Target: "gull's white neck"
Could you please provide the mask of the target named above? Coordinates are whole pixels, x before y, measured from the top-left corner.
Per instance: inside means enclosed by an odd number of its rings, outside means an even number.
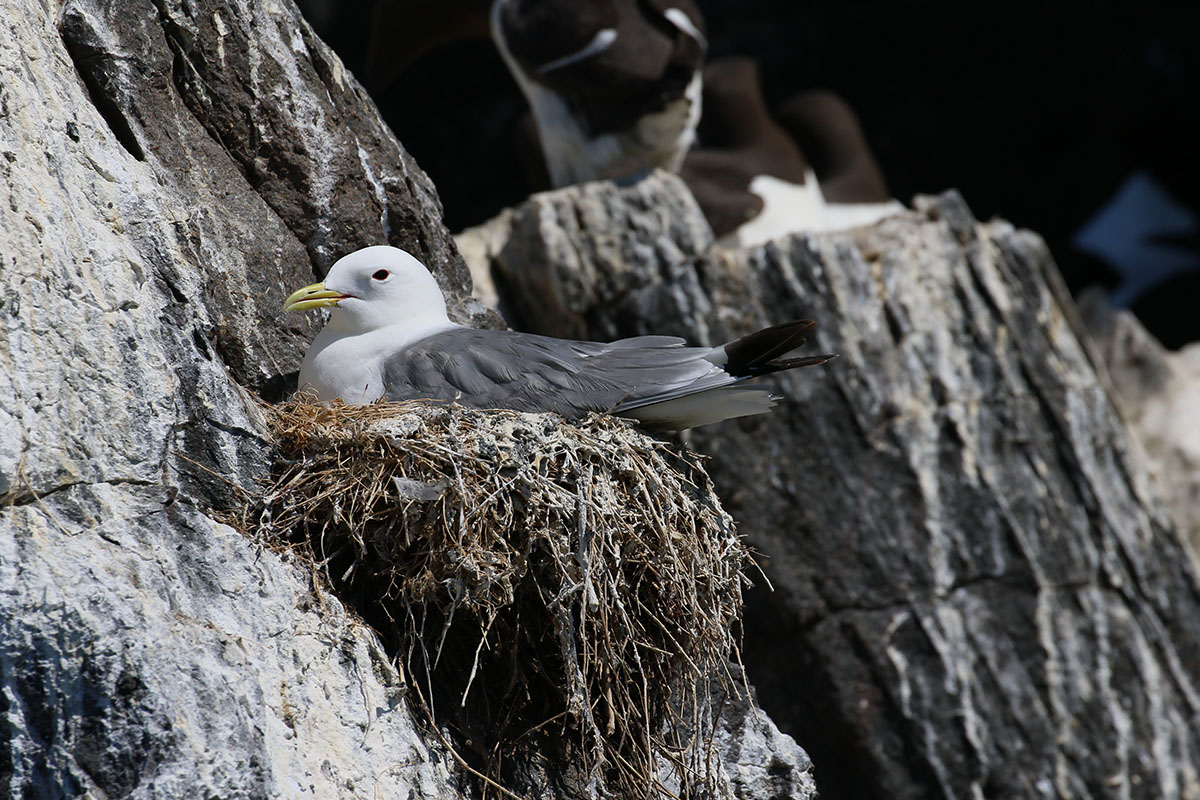
[[[411,344],[443,330],[459,326],[448,320],[444,312],[431,314],[360,332],[347,325],[335,309],[329,322],[316,337],[306,354],[300,370],[299,383],[301,391],[315,391],[319,402],[327,403],[339,398],[349,404],[369,403],[383,396],[387,390],[382,369],[386,359]]]

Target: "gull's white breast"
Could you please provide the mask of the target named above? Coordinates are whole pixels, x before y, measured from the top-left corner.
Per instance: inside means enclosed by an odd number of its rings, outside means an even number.
[[[455,325],[448,322],[436,322],[431,324],[415,326],[410,323],[391,325],[363,333],[351,334],[333,331],[328,325],[318,334],[306,354],[300,370],[299,385],[301,391],[316,391],[318,402],[327,403],[339,398],[349,404],[365,404],[380,398],[387,390],[384,380],[383,367],[386,359],[413,343]]]

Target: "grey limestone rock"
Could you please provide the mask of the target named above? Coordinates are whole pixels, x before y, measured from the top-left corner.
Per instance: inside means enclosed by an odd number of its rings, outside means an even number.
[[[411,718],[405,689],[373,633],[314,583],[309,569],[250,540],[221,522],[266,471],[271,451],[252,394],[275,400],[289,388],[315,321],[279,310],[289,291],[317,279],[344,251],[389,242],[413,252],[434,269],[457,319],[487,325],[499,322],[469,298],[469,275],[444,227],[434,188],[384,126],[363,90],[312,32],[289,0],[7,0],[0,15],[0,554],[0,797],[443,798],[477,794],[439,737]],[[530,783],[538,797],[562,797],[544,774]]]
[[[296,366],[314,324],[279,311],[289,288],[311,282],[342,248],[387,240],[427,254],[463,314],[467,276],[441,223],[433,189],[394,141],[350,76],[326,86],[318,66],[336,64],[289,3],[24,3],[7,4],[0,29],[0,321],[0,795],[27,798],[90,796],[358,797],[380,792],[434,798],[457,794],[444,748],[425,745],[402,700],[403,685],[378,653],[374,636],[312,587],[308,573],[220,524],[211,509],[227,507],[261,475],[271,451],[242,386],[277,395]],[[231,101],[227,74],[258,82],[254,95]],[[337,184],[348,188],[324,206],[322,195]],[[198,25],[220,29],[220,38],[194,31]],[[202,87],[209,104],[187,94]]]
[[[759,709],[757,700],[751,686],[748,693],[728,697],[716,727],[714,745],[724,758],[725,770],[733,796],[739,798],[798,798],[817,797],[816,786],[809,757],[790,736],[783,734],[769,717]]]
[[[1177,527],[1189,540],[1194,550],[1200,554],[1200,345],[1192,344],[1174,352],[1166,350],[1129,311],[1112,308],[1098,291],[1085,293],[1080,302],[1080,309],[1087,327],[1111,378],[1122,412],[1140,439],[1157,486]]]
[[[1102,367],[1041,239],[1001,221],[978,223],[957,194],[917,199],[913,211],[845,233],[791,236],[747,251],[709,249],[693,204],[678,179],[657,174],[629,189],[601,183],[537,196],[508,214],[508,240],[494,236],[489,251],[501,296],[518,318],[541,334],[606,338],[655,332],[716,344],[768,324],[808,316],[820,322],[810,350],[841,353],[828,367],[778,375],[782,405],[773,414],[690,431],[685,440],[711,457],[710,470],[728,508],[759,553],[775,592],[758,591],[746,617],[746,670],[769,714],[811,754],[823,798],[1197,798],[1200,790],[1200,593],[1195,562],[1154,490],[1139,446],[1119,416]],[[563,271],[567,259],[585,268]]]
[[[560,191],[537,194],[518,209],[505,211],[492,221],[457,235],[459,246],[471,261],[471,272],[479,276],[494,272],[501,304],[517,329],[558,331],[555,335],[573,338],[616,338],[620,323],[613,318],[621,313],[613,308],[626,300],[637,303],[642,287],[673,294],[682,306],[699,297],[695,271],[687,267],[694,256],[713,245],[713,235],[697,204],[680,179],[660,172],[617,193],[611,183],[599,182],[574,186],[565,194]],[[695,318],[703,318],[706,309],[698,309]],[[641,309],[629,309],[636,318]]]
[[[6,511],[0,542],[0,678],[4,727],[0,742],[0,794],[7,797],[271,798],[408,796],[432,799],[459,796],[449,757],[440,745],[427,746],[409,713],[404,686],[372,634],[345,612],[337,599],[314,590],[306,570],[247,542],[239,532],[218,524],[181,496],[171,502],[168,486],[82,483]]]

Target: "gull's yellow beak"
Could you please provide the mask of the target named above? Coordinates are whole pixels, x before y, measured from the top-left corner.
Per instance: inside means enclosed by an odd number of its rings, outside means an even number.
[[[283,311],[300,310],[336,306],[340,300],[348,296],[343,293],[327,289],[323,283],[317,283],[299,289],[288,297],[283,306]]]

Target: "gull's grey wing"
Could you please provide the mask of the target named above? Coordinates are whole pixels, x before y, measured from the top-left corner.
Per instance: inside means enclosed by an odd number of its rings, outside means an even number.
[[[574,418],[591,411],[621,412],[731,384],[737,380],[707,358],[712,348],[686,347],[682,339],[664,336],[645,336],[609,343],[577,342],[515,332],[453,328],[418,341],[386,359],[382,370],[389,400],[422,399],[456,400],[472,407],[556,412]]]

